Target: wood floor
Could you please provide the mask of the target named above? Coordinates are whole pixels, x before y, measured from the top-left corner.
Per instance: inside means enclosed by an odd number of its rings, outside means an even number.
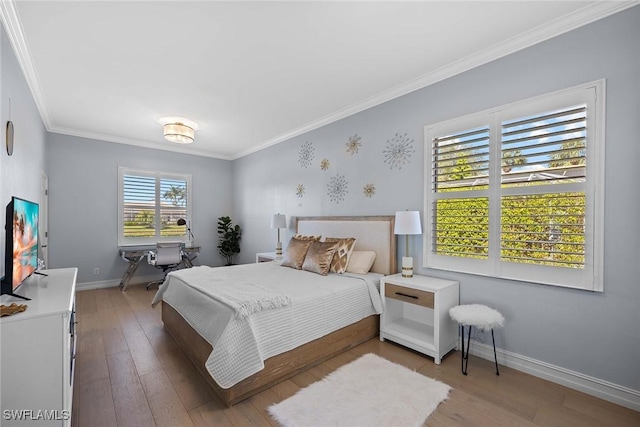
[[[438,367],[432,359],[391,343],[374,339],[236,405],[227,409],[212,393],[163,327],[160,316],[160,306],[151,309],[150,303],[156,290],[146,291],[144,286],[130,286],[124,294],[117,288],[77,292],[78,341],[72,419],[72,425],[77,427],[122,426],[278,426],[266,411],[267,407],[288,397],[343,365],[366,353],[371,352],[450,385],[453,389],[449,397],[426,421],[424,425],[431,426],[640,426],[640,413],[502,366],[501,375],[496,377],[493,362],[471,356],[468,377],[460,373],[460,352],[450,353]]]

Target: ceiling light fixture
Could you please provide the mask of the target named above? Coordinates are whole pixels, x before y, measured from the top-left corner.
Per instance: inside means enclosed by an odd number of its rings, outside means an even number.
[[[195,132],[198,128],[197,124],[188,119],[180,117],[167,117],[160,119],[160,122],[163,126],[163,130],[164,138],[169,141],[182,144],[188,144],[193,142],[195,138]]]
[[[180,143],[192,143],[194,140],[194,136],[195,132],[194,129],[182,123],[179,122],[175,123],[169,123],[164,125],[164,138],[171,142]]]

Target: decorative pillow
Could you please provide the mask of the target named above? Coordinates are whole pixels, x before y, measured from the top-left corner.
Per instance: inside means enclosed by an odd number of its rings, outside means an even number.
[[[322,236],[320,235],[315,236],[313,235],[306,235],[296,234],[292,237],[299,240],[303,240],[320,241]]]
[[[302,266],[302,269],[308,271],[316,273],[325,276],[328,274],[334,254],[338,246],[338,242],[319,242],[313,241],[310,245]]]
[[[330,272],[333,272],[341,274],[345,272],[354,247],[355,246],[356,238],[351,237],[349,238],[335,238],[327,237],[324,242],[338,242],[338,245],[331,263]]]
[[[347,266],[346,271],[350,273],[363,274],[367,274],[370,270],[374,262],[377,254],[373,251],[352,251],[351,257]]]
[[[295,238],[291,238],[284,254],[281,264],[283,266],[291,267],[297,269],[301,269],[307,252],[312,242],[311,240],[300,240]]]

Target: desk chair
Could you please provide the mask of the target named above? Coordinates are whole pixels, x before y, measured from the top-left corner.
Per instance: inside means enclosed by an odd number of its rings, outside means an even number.
[[[162,280],[153,281],[147,284],[146,288],[148,289],[155,284],[161,285],[166,278],[166,275],[171,271],[177,268],[182,263],[182,242],[158,242],[155,250],[150,250],[147,257],[149,264],[153,265],[157,268],[162,269],[164,275]]]

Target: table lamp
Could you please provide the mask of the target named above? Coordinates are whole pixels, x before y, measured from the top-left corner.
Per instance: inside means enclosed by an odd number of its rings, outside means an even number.
[[[286,216],[280,213],[273,215],[271,223],[271,228],[276,228],[278,233],[278,238],[276,246],[276,258],[282,257],[282,244],[280,240],[280,228],[286,228]]]
[[[417,235],[422,234],[421,228],[420,215],[419,211],[397,211],[395,217],[394,234],[398,235],[405,234],[405,255],[402,259],[402,276],[409,278],[413,276],[413,257],[409,257],[409,235]]]

